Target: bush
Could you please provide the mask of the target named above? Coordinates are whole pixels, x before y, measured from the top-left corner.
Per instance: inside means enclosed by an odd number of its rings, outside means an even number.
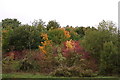
[[[69,77],[72,76],[70,72],[69,73],[68,68],[64,67],[60,68],[59,68],[55,70],[55,71],[50,74],[50,75],[60,77],[61,76],[65,77]]]
[[[2,63],[2,68],[3,66],[2,72],[5,73],[17,72],[18,71],[20,66],[20,62],[15,60],[11,60],[9,59],[11,58],[7,57],[8,60],[3,60]]]
[[[85,70],[84,70],[82,74],[83,77],[90,77],[95,76],[93,73],[93,71],[89,69]]]
[[[23,61],[19,64],[21,64],[19,70],[26,71],[28,71],[34,69],[34,66],[30,63],[32,62],[28,62],[27,60]]]
[[[60,67],[50,74],[50,75],[60,77],[90,77],[95,76],[92,70],[88,69],[84,70],[82,67],[78,66],[67,67],[63,66],[65,67]]]
[[[38,71],[38,73],[41,69],[40,66],[41,66],[40,62],[43,58],[43,57],[40,52],[39,50],[24,50],[21,52],[21,56],[23,53],[24,57],[23,55],[19,60],[20,60],[20,66],[19,70],[22,71],[34,72]],[[17,56],[15,57],[20,57],[18,56]]]

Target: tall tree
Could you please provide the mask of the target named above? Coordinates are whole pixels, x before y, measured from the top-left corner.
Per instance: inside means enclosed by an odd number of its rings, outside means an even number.
[[[11,19],[7,18],[3,20],[2,21],[2,27],[5,28],[9,27],[13,28],[17,27],[22,23],[20,22],[16,19]]]
[[[47,26],[47,30],[58,28],[60,27],[60,24],[57,24],[59,23],[54,20],[52,20],[48,22]]]
[[[38,27],[36,28],[41,32],[45,30],[45,26],[46,26],[44,21],[41,19],[37,20],[34,20],[33,24],[32,22],[32,26]]]
[[[95,30],[89,29],[85,32],[85,36],[83,41],[83,45],[86,49],[86,50],[90,52],[96,57],[98,57],[98,59],[100,59],[100,55],[102,50],[103,50],[103,44],[106,42],[110,42],[111,40],[113,44],[117,45],[117,41],[118,37],[117,39],[117,33],[114,32],[116,32],[116,28],[115,27],[111,22],[107,21],[102,21],[98,26],[98,30]]]

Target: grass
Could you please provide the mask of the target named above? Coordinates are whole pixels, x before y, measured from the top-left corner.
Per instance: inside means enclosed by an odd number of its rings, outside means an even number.
[[[28,80],[36,79],[45,80],[120,80],[120,78],[116,77],[107,76],[107,77],[100,76],[96,77],[54,77],[45,75],[38,73],[32,74],[34,73],[9,73],[5,74],[2,74],[2,76],[3,80],[14,80],[12,78],[26,78],[27,79],[28,77]],[[19,79],[15,79],[17,80]]]
[[[36,73],[35,74],[31,73],[9,73],[5,74],[2,74],[2,77],[5,78],[46,78],[47,77],[48,78],[52,76],[47,76],[42,74]]]

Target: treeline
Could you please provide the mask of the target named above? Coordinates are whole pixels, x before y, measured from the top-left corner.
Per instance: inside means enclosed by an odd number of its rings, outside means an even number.
[[[71,26],[61,27],[59,23],[54,20],[49,21],[45,26],[45,22],[40,19],[41,20],[36,20],[32,23],[32,27],[31,25],[23,25],[16,19],[5,19],[3,20],[2,21],[2,44],[3,54],[9,52],[13,51],[34,50],[40,50],[40,55],[43,53],[46,58],[47,56],[47,60],[45,57],[46,62],[43,63],[45,69],[45,67],[49,69],[48,73],[51,73],[52,75],[59,76],[90,76],[94,73],[98,75],[105,75],[120,74],[120,49],[120,42],[118,30],[114,23],[111,21],[104,21],[104,20],[100,22],[97,28],[95,27],[73,27]],[[42,72],[48,72],[42,67],[40,67],[42,62],[41,63],[31,64],[30,65],[35,67],[37,71],[41,70],[45,70]],[[23,65],[18,69],[25,70],[21,67],[24,67],[28,65]],[[27,59],[30,64],[32,61],[28,59]],[[52,65],[53,62],[57,64],[57,66],[54,64]],[[14,57],[14,61],[18,59]],[[47,61],[51,61],[51,64],[47,62]],[[42,61],[43,57],[39,59]],[[87,66],[83,66],[84,63]],[[52,55],[58,55],[56,56],[52,57],[54,56]],[[94,65],[89,65],[92,63]],[[47,64],[51,66],[49,66],[45,65]],[[81,58],[80,54],[81,55],[83,56]],[[83,59],[83,62],[80,61]],[[39,67],[39,68],[36,67],[40,66]],[[14,55],[15,57],[15,52]],[[28,69],[27,67],[26,70]],[[75,74],[78,73],[80,74]]]

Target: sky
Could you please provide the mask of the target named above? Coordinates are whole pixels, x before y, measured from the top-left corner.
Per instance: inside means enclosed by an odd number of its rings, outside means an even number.
[[[6,18],[15,18],[19,20],[23,24],[30,24],[35,20],[41,19],[47,23],[48,21],[52,20],[56,20],[62,26],[70,25],[71,26],[85,26],[83,27],[92,26],[96,26],[103,20],[108,20],[113,21],[117,26],[118,22],[118,3],[120,0],[0,0],[0,21],[1,21]]]

